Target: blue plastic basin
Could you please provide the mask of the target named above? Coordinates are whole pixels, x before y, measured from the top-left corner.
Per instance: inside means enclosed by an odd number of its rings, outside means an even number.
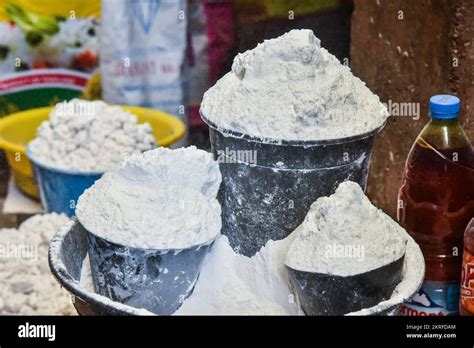
[[[69,171],[52,167],[44,164],[32,157],[28,149],[26,152],[29,159],[33,165],[34,174],[39,188],[41,202],[45,212],[49,213],[54,212],[59,213],[63,213],[70,217],[75,216],[75,208],[78,198],[85,190],[93,185],[104,173]]]

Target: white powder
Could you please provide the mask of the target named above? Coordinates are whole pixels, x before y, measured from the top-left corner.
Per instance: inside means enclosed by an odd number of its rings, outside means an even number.
[[[57,104],[50,114],[49,120],[42,123],[37,130],[37,136],[28,146],[29,155],[35,160],[58,169],[86,172],[103,172],[117,168],[126,155],[138,154],[155,147],[155,143],[149,123],[137,124],[137,117],[117,106],[109,105],[101,101],[89,101],[74,99],[69,102],[64,102]]]
[[[107,173],[79,197],[76,214],[83,226],[96,235],[112,242],[132,247],[151,249],[180,249],[209,242],[221,232],[221,209],[216,197],[221,180],[221,176],[218,165],[210,153],[191,147],[174,150],[160,148],[130,157],[118,170]]]
[[[94,284],[92,276],[92,272],[90,262],[89,256],[88,253],[84,259],[83,259],[80,277],[79,281],[81,285],[86,290],[90,292],[94,292]]]
[[[76,313],[68,293],[62,289],[50,273],[48,262],[48,249],[51,238],[68,219],[65,215],[51,214],[34,216],[25,221],[18,229],[0,229],[0,315],[72,315]]]
[[[175,315],[293,315],[301,313],[295,297],[290,291],[288,278],[283,262],[288,245],[291,240],[291,236],[283,240],[277,241],[269,241],[261,251],[250,258],[240,254],[236,254],[230,245],[226,236],[221,236],[214,244],[210,253],[204,261],[198,281],[192,294],[175,313]]]
[[[353,75],[348,67],[343,65],[325,49],[320,47],[320,40],[316,38],[311,30],[293,30],[275,39],[267,40],[253,49],[236,56],[231,71],[222,78],[205,93],[201,107],[201,111],[204,117],[216,124],[221,131],[227,130],[239,132],[253,136],[276,140],[315,140],[341,138],[361,134],[382,126],[388,116],[388,112],[379,99],[366,87],[365,83]]]
[[[285,264],[296,270],[342,276],[354,275],[370,271],[400,259],[405,253],[407,237],[405,231],[400,226],[381,210],[372,205],[358,184],[349,181],[341,183],[334,194],[328,197],[319,198],[311,207],[304,221],[295,231],[296,236],[289,248]]]

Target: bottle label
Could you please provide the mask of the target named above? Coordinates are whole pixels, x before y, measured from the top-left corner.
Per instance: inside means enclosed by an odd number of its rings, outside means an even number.
[[[457,282],[447,282],[425,281],[416,295],[414,295],[410,301],[403,303],[399,310],[399,315],[410,316],[438,316],[457,315],[459,312],[459,298],[460,284]]]
[[[474,313],[474,255],[470,253],[466,250],[464,250],[463,259],[462,275],[461,286],[461,296],[460,300],[461,302],[461,306],[471,313]]]

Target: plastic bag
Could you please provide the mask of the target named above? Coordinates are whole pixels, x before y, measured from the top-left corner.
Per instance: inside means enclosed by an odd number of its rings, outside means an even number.
[[[100,53],[101,57],[101,71],[103,91],[103,98],[106,102],[142,106],[161,109],[178,116],[186,122],[185,107],[183,66],[186,56],[186,1],[182,0],[102,0],[102,19]]]

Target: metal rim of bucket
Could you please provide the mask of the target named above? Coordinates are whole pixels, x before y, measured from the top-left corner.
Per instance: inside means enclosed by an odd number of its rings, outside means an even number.
[[[91,171],[85,172],[68,170],[59,168],[53,167],[44,163],[32,156],[31,151],[29,147],[27,147],[26,152],[26,154],[28,158],[34,165],[48,170],[54,172],[61,174],[64,174],[74,176],[101,176],[106,172],[102,171]]]
[[[116,313],[113,315],[143,315],[145,310],[122,304],[94,292],[93,295],[87,290],[75,279],[70,275],[60,257],[64,238],[71,232],[74,225],[79,222],[75,219],[69,223],[61,227],[59,231],[54,236],[51,241],[48,252],[48,262],[51,272],[60,285],[66,289],[73,296],[77,297],[88,304],[97,305],[104,307],[114,307],[112,308]],[[149,312],[148,315],[154,315],[154,313]]]
[[[217,124],[206,118],[200,109],[200,115],[202,119],[209,127],[226,136],[246,140],[250,142],[263,143],[265,144],[287,146],[309,146],[334,145],[343,143],[347,143],[373,136],[381,131],[386,125],[387,121],[378,127],[368,132],[348,137],[332,139],[312,140],[291,140],[275,139],[268,137],[261,137],[253,136],[232,130],[218,127]]]

